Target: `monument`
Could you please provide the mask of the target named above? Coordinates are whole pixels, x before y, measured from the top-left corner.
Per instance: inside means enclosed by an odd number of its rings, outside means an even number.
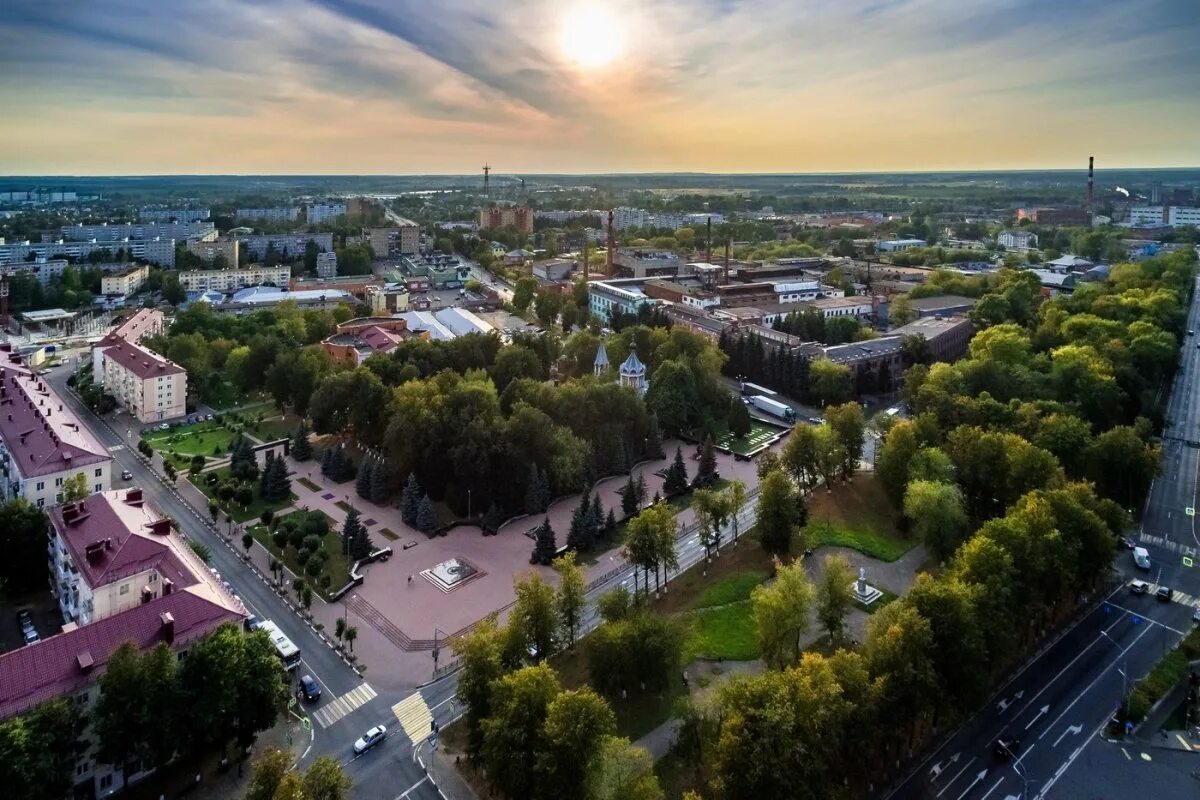
[[[866,582],[865,571],[865,567],[860,567],[858,580],[853,584],[854,595],[858,602],[865,606],[869,605],[880,598],[883,594],[882,591]]]
[[[473,566],[463,559],[451,558],[438,564],[428,570],[423,570],[420,574],[444,592],[450,592],[482,574]]]

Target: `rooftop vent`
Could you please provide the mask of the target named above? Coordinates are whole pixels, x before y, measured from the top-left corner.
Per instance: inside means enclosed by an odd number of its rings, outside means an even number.
[[[77,665],[81,673],[89,673],[94,665],[95,664],[89,650],[84,650],[77,655]]]
[[[173,643],[174,637],[174,620],[171,612],[163,612],[160,616],[160,626],[163,637],[167,643]]]

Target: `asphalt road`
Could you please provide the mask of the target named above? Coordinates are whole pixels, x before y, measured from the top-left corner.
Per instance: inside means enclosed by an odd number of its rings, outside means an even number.
[[[1114,564],[1119,582],[1105,598],[1098,598],[1075,625],[999,690],[994,699],[887,797],[899,800],[1007,800],[1129,797],[1094,783],[1080,761],[1088,765],[1103,742],[1106,725],[1128,686],[1145,675],[1190,628],[1200,592],[1200,576],[1182,560],[1197,555],[1200,545],[1189,508],[1195,508],[1200,441],[1200,403],[1192,389],[1200,375],[1200,353],[1194,336],[1186,338],[1181,355],[1181,366],[1169,400],[1163,450],[1163,474],[1152,486],[1137,537],[1151,554],[1151,570],[1137,570],[1128,551],[1119,552]],[[1021,740],[1016,759],[997,759],[993,745],[1003,732]],[[1153,583],[1150,595],[1132,595],[1126,583],[1136,577]],[[1158,602],[1152,592],[1161,584],[1175,590],[1173,603]],[[1200,291],[1190,307],[1188,328],[1200,326]],[[1090,782],[1100,794],[1081,794],[1081,784]],[[1134,770],[1133,758],[1121,757]],[[1119,761],[1107,766],[1119,770]]]

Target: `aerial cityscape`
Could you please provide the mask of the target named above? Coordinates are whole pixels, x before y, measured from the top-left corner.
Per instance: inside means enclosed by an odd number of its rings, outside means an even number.
[[[827,800],[1173,800],[1200,796],[1200,335],[1199,14],[1186,2],[1068,4],[673,0],[660,4],[450,0],[433,4],[296,0],[76,4],[15,1],[0,18],[0,90],[11,110],[0,134],[0,797],[18,800]]]

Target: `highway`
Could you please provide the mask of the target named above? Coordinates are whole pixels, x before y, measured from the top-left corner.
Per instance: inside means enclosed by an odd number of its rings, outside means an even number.
[[[1193,335],[1184,339],[1179,370],[1168,402],[1163,447],[1163,473],[1152,486],[1136,536],[1151,554],[1151,570],[1136,570],[1129,552],[1123,549],[1116,556],[1113,588],[1102,597],[1093,599],[1077,622],[1005,684],[985,707],[886,797],[901,800],[1040,800],[1109,796],[1102,785],[1080,792],[1088,777],[1075,765],[1082,755],[1102,747],[1118,747],[1106,741],[1108,722],[1128,687],[1146,674],[1192,627],[1192,613],[1200,603],[1200,576],[1183,562],[1200,554],[1194,516],[1188,513],[1196,504],[1197,470],[1200,465],[1200,404],[1193,389],[1200,378],[1200,350]],[[1014,760],[997,759],[992,749],[1000,734],[1015,735],[1022,741]],[[1190,304],[1188,329],[1200,326],[1200,291]],[[1136,577],[1151,583],[1149,594],[1132,595],[1127,582]],[[1160,584],[1174,590],[1172,603],[1158,602],[1153,593]],[[1154,732],[1141,732],[1143,740]]]

